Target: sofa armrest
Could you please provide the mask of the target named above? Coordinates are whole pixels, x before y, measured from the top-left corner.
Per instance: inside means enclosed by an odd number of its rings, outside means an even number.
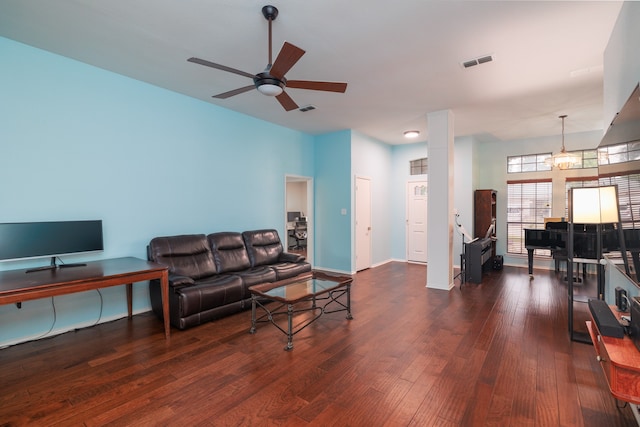
[[[169,274],[169,282],[170,286],[175,287],[189,286],[195,284],[195,280],[191,278],[186,276]]]
[[[278,261],[281,262],[287,262],[298,263],[303,262],[305,261],[305,257],[301,255],[293,253],[282,252],[279,256]]]

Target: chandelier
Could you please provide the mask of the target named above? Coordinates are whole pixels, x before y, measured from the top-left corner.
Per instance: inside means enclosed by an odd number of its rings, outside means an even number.
[[[565,170],[578,163],[580,159],[576,156],[570,153],[566,152],[564,142],[564,122],[567,115],[562,115],[558,117],[562,120],[562,142],[561,151],[553,155],[545,160],[545,164],[553,168],[553,167],[557,168],[561,170]]]

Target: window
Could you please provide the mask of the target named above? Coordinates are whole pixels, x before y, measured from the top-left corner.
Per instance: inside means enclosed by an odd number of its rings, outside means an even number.
[[[428,173],[428,159],[426,158],[420,158],[422,159],[418,159],[410,161],[410,175],[424,175]]]
[[[510,173],[530,172],[543,171],[550,171],[551,167],[544,162],[551,157],[551,153],[540,153],[542,154],[537,154],[517,156],[507,156],[507,172]]]
[[[632,174],[617,176],[600,176],[600,185],[618,185],[618,194],[620,214],[620,218],[623,228],[640,228],[640,173],[630,173]]]
[[[615,164],[640,160],[640,141],[635,141],[633,142],[625,143],[603,147],[598,149],[599,163],[600,165]]]
[[[570,188],[614,185],[618,185],[618,193],[620,216],[623,228],[639,228],[640,224],[640,173],[633,173],[626,175],[602,176],[598,178],[567,179],[565,187],[567,196]],[[565,205],[565,214],[568,218],[568,196]]]
[[[526,254],[526,249],[524,245],[524,228],[540,229],[544,228],[544,218],[551,216],[552,200],[552,182],[549,178],[548,180],[507,181],[507,253],[514,254]],[[542,252],[548,254],[547,251]]]
[[[517,156],[507,156],[507,173],[513,173],[551,171],[552,167],[544,162],[551,157],[551,153],[540,153],[536,154]],[[594,149],[592,150],[580,150],[568,152],[578,158],[578,162],[570,167],[570,169],[575,169],[594,168],[598,167],[598,156],[604,156],[599,150]],[[640,146],[636,148],[638,151],[636,155],[640,160]]]
[[[582,160],[575,165],[571,167],[571,169],[588,168],[598,168],[598,150],[594,149],[592,150],[588,150],[574,151],[570,152]]]

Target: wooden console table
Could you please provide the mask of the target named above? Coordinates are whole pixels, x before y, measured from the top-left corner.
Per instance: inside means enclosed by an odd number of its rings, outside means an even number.
[[[630,338],[626,335],[622,338],[617,338],[601,335],[594,320],[586,322],[588,331],[595,348],[597,358],[603,370],[611,392],[614,397],[620,400],[634,404],[640,405],[640,352],[635,346]],[[620,314],[614,309],[613,311],[616,316]]]
[[[137,282],[156,279],[160,280],[161,285],[165,338],[170,338],[168,291],[168,268],[162,265],[132,257],[125,257],[88,262],[83,266],[28,272],[24,270],[16,270],[0,271],[0,304],[20,303],[24,301],[56,296],[107,287],[122,285],[126,285],[128,316],[132,318],[132,284]]]

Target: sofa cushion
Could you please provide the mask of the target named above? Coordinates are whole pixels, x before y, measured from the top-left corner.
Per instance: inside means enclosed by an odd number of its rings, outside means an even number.
[[[237,302],[242,300],[245,292],[244,286],[240,277],[236,276],[225,276],[212,276],[197,282],[195,285],[179,288],[174,291],[178,297],[178,305],[177,309],[180,317],[185,317],[214,308]]]
[[[153,238],[150,242],[149,247],[149,256],[150,260],[168,266],[170,274],[189,277],[196,280],[216,274],[216,269],[212,253],[207,242],[207,237],[203,234],[196,235],[184,235],[160,237]]]
[[[276,271],[269,266],[258,266],[254,267],[251,267],[245,270],[238,272],[230,273],[236,275],[242,278],[244,284],[247,288],[254,285],[258,284],[263,283],[273,282],[277,280],[277,276]],[[244,297],[250,297],[248,290]]]
[[[297,263],[287,262],[278,262],[280,263],[271,264],[270,268],[274,270],[276,274],[277,280],[282,280],[297,276],[306,273],[311,272],[311,264],[304,262]]]
[[[220,232],[210,234],[206,237],[212,252],[216,268],[218,273],[234,272],[244,270],[251,267],[251,265],[242,234],[237,232]]]
[[[280,255],[283,251],[283,247],[276,229],[267,229],[261,230],[246,231],[242,233],[244,239],[247,252],[252,266],[257,266],[277,263]]]

